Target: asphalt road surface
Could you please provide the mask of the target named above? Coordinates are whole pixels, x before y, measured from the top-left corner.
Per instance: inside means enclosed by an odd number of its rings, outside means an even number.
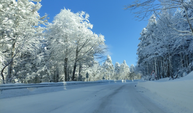
[[[131,82],[129,83],[110,83],[100,84],[81,86],[75,85],[67,87],[65,86],[59,86],[61,90],[53,91],[57,88],[52,86],[49,90],[54,90],[49,92],[43,93],[36,93],[41,90],[42,90],[40,87],[37,92],[31,95],[30,94],[26,95],[14,96],[7,98],[0,98],[0,113],[168,113],[158,105],[152,100],[148,99],[145,95],[143,95],[144,92],[136,86],[136,82]],[[30,91],[33,92],[38,89],[34,89]],[[0,96],[3,96],[3,92]]]

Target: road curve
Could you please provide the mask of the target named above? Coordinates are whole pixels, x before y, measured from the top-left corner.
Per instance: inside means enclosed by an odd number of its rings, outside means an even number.
[[[168,113],[165,111],[152,101],[147,98],[141,94],[144,92],[139,91],[135,85],[137,83],[114,83],[112,84],[108,84],[98,85],[83,87],[72,89],[67,89],[63,88],[66,90],[61,91],[31,95],[0,99],[0,113]]]

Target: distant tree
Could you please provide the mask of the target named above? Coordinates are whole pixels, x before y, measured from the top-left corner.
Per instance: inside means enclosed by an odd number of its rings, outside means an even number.
[[[130,67],[130,71],[131,73],[135,72],[135,66],[132,64]]]
[[[114,72],[114,69],[111,58],[108,54],[106,61],[103,63],[102,67],[103,65],[103,71],[106,79],[110,80],[113,78],[111,78]]]
[[[96,61],[94,61],[94,64],[90,67],[86,66],[88,67],[84,68],[83,69],[81,72],[82,77],[85,78],[86,78],[86,73],[89,73],[89,80],[92,81],[102,80],[103,79],[102,66]]]
[[[120,69],[120,64],[117,62],[116,61],[114,68],[114,74],[113,78],[116,80],[118,80],[120,76],[120,72],[121,74]]]
[[[129,78],[130,70],[128,64],[127,66],[125,59],[122,64],[120,66],[120,78],[118,79],[125,80]]]

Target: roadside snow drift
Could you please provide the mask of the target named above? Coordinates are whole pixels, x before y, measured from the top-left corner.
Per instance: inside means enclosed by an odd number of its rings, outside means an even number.
[[[193,72],[191,72],[191,73],[184,77],[179,79],[173,80],[169,80],[167,79],[155,81],[139,82],[138,85],[139,86],[149,90],[151,92],[155,94],[160,97],[161,97],[160,100],[154,100],[156,101],[164,106],[166,106],[171,112],[180,113],[193,113]],[[149,96],[151,96],[150,94]]]

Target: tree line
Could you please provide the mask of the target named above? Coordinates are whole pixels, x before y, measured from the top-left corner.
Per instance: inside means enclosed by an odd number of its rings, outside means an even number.
[[[149,14],[152,14],[149,19],[148,25],[144,28],[140,34],[141,35],[139,39],[140,41],[137,52],[138,58],[138,67],[145,79],[150,79],[152,70],[155,70],[158,78],[163,78],[168,77],[174,79],[184,76],[193,70],[193,31],[192,27],[193,21],[193,0],[158,0],[160,1],[152,0],[146,0],[144,1],[135,1],[134,3],[127,6],[124,8],[132,10],[138,19],[142,19],[147,18]]]
[[[81,12],[74,13],[70,10],[65,8],[60,11],[60,13],[55,16],[53,22],[49,24],[47,15],[41,17],[38,12],[41,7],[40,0],[1,0],[0,3],[0,66],[1,76],[0,80],[4,83],[32,83],[49,82],[72,81],[90,81],[107,79],[109,80],[118,79],[134,79],[134,75],[130,74],[129,68],[128,66],[126,70],[122,69],[126,74],[122,74],[120,78],[117,71],[114,70],[119,70],[119,64],[116,64],[116,68],[114,69],[110,56],[108,56],[105,62],[101,64],[98,61],[105,58],[105,54],[107,50],[107,46],[105,44],[105,40],[103,35],[94,33],[92,30],[93,26],[89,21],[89,15],[83,11]]]

